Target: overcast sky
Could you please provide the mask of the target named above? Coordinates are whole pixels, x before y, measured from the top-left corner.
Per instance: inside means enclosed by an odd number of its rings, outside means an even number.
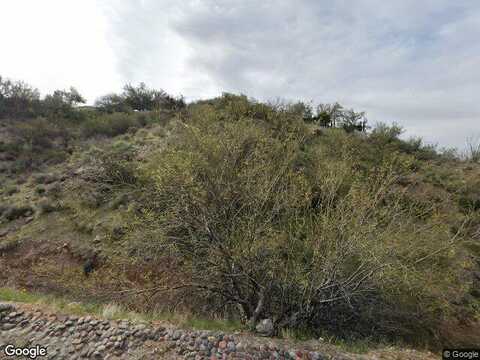
[[[356,110],[365,110],[371,123],[396,121],[407,129],[407,134],[415,134],[441,146],[463,146],[467,137],[480,133],[480,0],[474,0],[254,0],[186,0],[182,1],[160,0],[0,0],[0,75],[32,84],[44,94],[54,89],[74,86],[92,103],[96,97],[109,92],[120,91],[123,84],[143,82],[176,95],[183,94],[188,100],[215,96],[224,91],[242,93],[261,100],[268,100],[277,98],[311,100],[315,103],[337,101]]]

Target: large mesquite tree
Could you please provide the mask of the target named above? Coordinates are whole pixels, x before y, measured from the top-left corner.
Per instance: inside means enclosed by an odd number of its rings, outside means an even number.
[[[404,206],[401,193],[395,190],[396,177],[407,165],[393,157],[368,173],[355,170],[347,156],[342,162],[332,163],[325,160],[320,148],[308,147],[309,133],[301,120],[281,114],[270,123],[247,118],[231,121],[216,118],[214,113],[202,110],[200,118],[179,124],[169,145],[149,162],[146,178],[154,184],[149,206],[144,211],[144,229],[159,229],[159,236],[154,240],[160,244],[161,254],[176,257],[185,275],[179,278],[181,285],[224,304],[235,304],[253,325],[262,317],[272,317],[278,327],[314,325],[320,321],[339,304],[355,308],[381,296],[424,290],[425,282],[432,280],[432,273],[439,270],[443,253],[432,250],[453,244],[447,228],[438,222],[428,224],[419,222],[411,208]],[[444,270],[441,278],[433,275],[440,283],[450,277]]]

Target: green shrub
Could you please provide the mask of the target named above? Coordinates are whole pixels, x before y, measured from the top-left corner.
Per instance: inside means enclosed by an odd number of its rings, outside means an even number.
[[[102,176],[101,180],[106,183],[114,185],[134,185],[137,181],[137,177],[135,173],[135,167],[130,161],[121,159],[116,159],[106,156],[101,160],[102,171],[101,176]]]
[[[144,83],[140,83],[137,87],[130,84],[124,86],[122,94],[108,94],[100,98],[96,101],[95,105],[100,111],[112,113],[113,112],[126,112],[134,110],[142,111],[163,110],[172,110],[174,111],[183,109],[185,107],[185,103],[183,97],[173,97],[162,90],[158,90],[149,88]]]
[[[138,181],[137,166],[133,160],[137,149],[132,144],[122,140],[118,140],[109,146],[104,148],[95,148],[90,150],[86,160],[89,166],[89,173],[88,177],[93,180],[82,196],[82,204],[90,208],[97,208],[107,203],[111,209],[116,209],[127,201],[127,195],[130,190],[135,189]]]
[[[390,126],[382,122],[376,124],[369,135],[370,139],[374,142],[382,144],[392,143],[399,139],[399,136],[405,131],[402,127],[395,123]]]
[[[85,192],[82,197],[81,202],[83,205],[89,208],[95,209],[99,207],[105,202],[105,198],[106,198],[105,194],[98,190],[93,189]]]
[[[465,185],[461,190],[459,196],[459,200],[458,200],[460,208],[464,211],[468,213],[472,211],[480,211],[480,180],[469,181]]]
[[[0,241],[0,255],[3,255],[8,253],[16,249],[20,244],[20,240],[16,238],[5,241]]]
[[[35,116],[39,110],[41,102],[40,99],[40,94],[38,90],[21,81],[14,81],[7,79],[5,79],[0,76],[0,118],[21,118]]]
[[[4,192],[6,195],[10,196],[18,192],[19,191],[18,187],[14,185],[11,185],[7,187]]]
[[[422,160],[431,160],[436,158],[439,156],[436,150],[436,146],[432,145],[424,144],[422,139],[418,137],[412,137],[405,141],[399,141],[399,150],[407,154],[414,155],[417,159]]]
[[[375,150],[379,153],[392,152],[397,151],[406,154],[412,155],[419,160],[430,160],[438,158],[439,156],[435,145],[424,144],[423,140],[418,137],[412,137],[406,140],[401,139],[400,137],[404,131],[402,127],[395,123],[388,125],[384,123],[377,123],[369,134],[368,139],[372,149],[370,150]]]
[[[48,173],[40,173],[32,175],[32,182],[36,184],[43,185],[49,184],[53,183],[58,180],[58,176],[54,175],[56,174]]]
[[[121,140],[116,140],[111,146],[108,150],[110,156],[117,157],[115,158],[121,157],[124,159],[131,159],[133,156],[136,150],[135,145],[134,145],[130,142],[125,141]]]
[[[140,126],[140,123],[138,115],[134,113],[130,114],[126,113],[114,113],[110,114],[106,114],[86,120],[82,125],[82,129],[83,135],[88,137],[92,136],[101,135],[111,137],[126,133],[131,128]]]
[[[51,148],[55,139],[64,137],[66,136],[65,132],[60,129],[46,119],[44,118],[37,118],[32,120],[18,123],[12,128],[14,138],[16,142],[21,142],[23,150],[31,150],[36,151],[44,149]]]
[[[52,198],[57,199],[59,198],[61,194],[63,189],[62,185],[58,182],[52,184],[46,188],[46,195]]]
[[[384,155],[375,167],[362,171],[356,170],[351,146],[346,146],[335,161],[326,154],[321,146],[307,145],[304,129],[297,117],[287,118],[280,114],[267,125],[253,122],[249,119],[218,120],[216,114],[205,111],[202,116],[187,124],[179,124],[170,146],[153,158],[144,170],[143,181],[152,183],[152,190],[144,196],[148,205],[144,208],[141,227],[148,248],[161,250],[159,257],[169,254],[177,259],[188,281],[185,286],[201,295],[210,303],[219,306],[237,305],[251,325],[264,316],[272,318],[277,327],[300,327],[321,328],[342,333],[349,331],[374,335],[410,335],[421,330],[427,337],[439,313],[447,316],[451,308],[451,299],[462,295],[452,291],[450,284],[458,280],[461,267],[454,236],[441,218],[418,219],[416,208],[402,203],[402,194],[395,191],[396,178],[409,170],[409,160],[394,153]],[[407,314],[415,314],[423,325],[413,324]],[[354,139],[354,135],[343,136],[346,144]]]
[[[281,106],[277,105],[260,103],[243,95],[239,95],[228,93],[223,93],[222,96],[214,99],[199,101],[188,106],[189,115],[195,117],[206,111],[209,112],[214,109],[217,119],[227,119],[231,121],[236,121],[241,119],[250,118],[250,119],[267,121],[282,112],[292,114],[300,119],[302,114],[292,106]]]
[[[40,200],[37,206],[40,214],[46,214],[54,212],[60,210],[60,208],[61,208],[59,204],[51,201],[52,200],[47,199],[43,199],[41,200]]]
[[[121,206],[125,206],[128,204],[129,200],[129,198],[127,194],[120,194],[116,196],[115,197],[110,203],[110,207],[112,210],[116,210],[117,209]]]
[[[51,94],[47,95],[41,103],[41,109],[42,115],[48,118],[63,121],[66,119],[79,121],[85,119],[84,114],[75,107],[76,105],[85,103],[86,101],[75,88],[72,87],[68,90],[56,90]]]
[[[3,215],[6,219],[10,221],[15,220],[19,218],[28,216],[32,214],[33,214],[33,209],[29,206],[9,206],[4,210]]]
[[[35,193],[38,195],[43,195],[45,192],[46,191],[44,186],[39,185],[35,187]]]
[[[40,99],[40,94],[38,90],[21,81],[12,81],[8,79],[3,79],[0,75],[0,118],[29,119],[41,116],[51,119],[81,119],[82,115],[75,106],[86,101],[75,88],[71,87],[68,91],[64,90],[56,90],[51,94],[46,95],[44,99]]]
[[[136,153],[136,147],[130,143],[119,139],[106,149],[99,149],[95,151],[90,155],[91,163],[95,165],[96,172],[95,176],[100,184],[107,186],[111,191],[110,186],[134,185],[137,181],[136,167],[133,161],[134,156]]]
[[[8,141],[1,146],[5,152],[7,157],[15,161],[9,165],[8,171],[14,173],[19,173],[29,169],[31,170],[45,164],[55,164],[64,161],[68,155],[67,150],[67,144],[72,136],[68,130],[44,118],[38,118],[25,121],[15,121],[10,123],[7,127]]]
[[[90,221],[86,220],[87,221],[83,221],[77,222],[75,224],[76,230],[81,233],[89,234],[90,235],[92,234],[94,230],[94,226],[93,225]]]
[[[0,204],[0,216],[4,216],[3,215],[9,208],[9,206],[2,204]]]

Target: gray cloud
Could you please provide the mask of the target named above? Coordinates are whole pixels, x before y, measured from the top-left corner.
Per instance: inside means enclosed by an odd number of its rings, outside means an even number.
[[[103,3],[111,21],[111,37],[119,58],[119,70],[127,81],[142,81],[184,94],[190,98],[212,96],[222,91],[241,92],[263,100],[279,97],[320,102],[340,101],[348,106],[367,111],[372,121],[396,121],[405,126],[409,133],[423,135],[428,141],[461,146],[468,135],[480,131],[480,70],[480,42],[480,4],[476,1],[425,0],[420,2],[411,0],[393,1],[369,0],[347,1],[322,0],[272,1],[234,0],[230,1],[196,0],[180,2],[147,0],[136,2],[116,0]]]

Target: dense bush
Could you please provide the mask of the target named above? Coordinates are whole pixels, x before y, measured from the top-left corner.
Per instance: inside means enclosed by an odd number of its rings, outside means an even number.
[[[279,113],[266,121],[253,121],[245,116],[230,121],[204,105],[195,108],[202,116],[192,115],[188,124],[180,123],[170,145],[145,167],[144,181],[153,183],[147,198],[141,227],[150,248],[162,249],[156,256],[170,255],[177,259],[186,280],[181,285],[204,296],[210,303],[220,306],[238,306],[251,324],[264,317],[272,317],[277,327],[305,327],[343,332],[347,329],[370,335],[410,335],[421,330],[428,334],[438,317],[449,316],[452,307],[451,301],[462,297],[463,290],[453,290],[450,285],[459,279],[464,259],[458,254],[456,244],[461,235],[452,233],[441,217],[418,218],[415,206],[404,202],[403,194],[395,185],[399,176],[409,171],[411,160],[394,152],[385,156],[368,170],[358,168],[350,146],[336,150],[337,158],[328,156],[327,146],[309,142],[309,133],[300,118]],[[354,135],[342,135],[347,143]],[[411,316],[416,316],[419,323],[412,323]]]
[[[123,134],[150,124],[164,124],[173,116],[170,114],[166,114],[160,111],[153,111],[151,112],[135,112],[125,113],[121,112],[98,114],[90,117],[80,124],[83,136],[89,137],[98,135],[103,136],[112,137]]]
[[[0,75],[0,118],[10,117],[13,118],[18,118],[35,116],[39,112],[40,106],[40,94],[38,90],[33,88],[24,82],[19,81],[15,82],[7,79],[3,79]]]
[[[21,144],[24,149],[36,151],[43,149],[52,147],[57,139],[63,142],[70,136],[64,129],[62,129],[56,126],[44,118],[37,118],[26,122],[18,123],[12,130],[13,134],[13,142]]]
[[[74,119],[78,120],[83,119],[81,112],[76,109],[76,105],[85,103],[86,101],[75,88],[71,87],[69,91],[63,90],[55,90],[52,95],[48,95],[43,99],[41,107],[43,116],[52,119]]]
[[[367,128],[367,120],[364,112],[357,112],[352,109],[347,109],[338,103],[332,104],[319,104],[314,112],[311,105],[306,105],[298,102],[297,107],[304,108],[303,115],[305,121],[317,124],[323,127],[338,127],[343,129],[347,132],[360,131],[365,132]]]
[[[54,164],[62,161],[68,156],[68,148],[72,135],[67,129],[44,118],[37,118],[26,121],[14,122],[9,125],[5,143],[0,144],[0,151],[4,153],[7,157],[14,160],[8,167],[9,172],[14,173],[35,168],[43,164]]]
[[[432,145],[424,144],[421,138],[415,138],[415,137],[404,140],[400,138],[404,131],[402,127],[395,123],[391,125],[388,125],[384,123],[377,123],[370,132],[368,136],[371,149],[383,153],[396,151],[415,156],[416,159],[421,160],[429,160],[437,158],[441,156],[436,150],[436,146]]]
[[[267,104],[258,102],[243,95],[237,95],[229,93],[223,93],[221,97],[208,100],[201,100],[193,103],[188,106],[189,113],[189,117],[196,117],[201,116],[202,112],[210,112],[214,110],[217,120],[228,119],[234,121],[242,119],[248,119],[268,121],[276,114],[280,112],[288,112],[300,116],[301,115],[296,108],[288,104],[281,102]]]
[[[40,99],[40,94],[38,90],[21,81],[15,81],[4,79],[0,76],[0,118],[22,119],[26,119],[38,117],[69,119],[80,119],[82,114],[77,110],[76,105],[86,102],[85,100],[75,88],[71,87],[69,91],[63,90],[56,90],[51,94],[46,95],[44,99]]]
[[[137,181],[136,166],[133,161],[133,158],[136,152],[136,149],[128,143],[122,141],[118,141],[104,149],[96,149],[90,153],[90,163],[93,167],[95,173],[91,176],[98,184],[97,189],[101,192],[110,192],[112,186],[126,186],[134,185]]]
[[[137,87],[130,84],[125,85],[122,94],[108,94],[98,99],[95,104],[97,108],[102,111],[110,113],[115,112],[128,112],[133,110],[142,111],[165,110],[180,110],[186,106],[182,97],[174,98],[162,90],[149,89],[144,83],[140,83]]]
[[[97,108],[103,112],[109,113],[120,112],[129,112],[133,110],[124,100],[123,96],[113,93],[112,94],[108,94],[101,97],[96,100],[95,104],[96,108]]]
[[[141,126],[140,120],[138,115],[134,113],[130,114],[126,113],[113,113],[111,114],[106,114],[87,119],[82,125],[82,131],[83,135],[88,137],[97,135],[101,135],[111,137],[126,133],[130,128],[139,127]]]

